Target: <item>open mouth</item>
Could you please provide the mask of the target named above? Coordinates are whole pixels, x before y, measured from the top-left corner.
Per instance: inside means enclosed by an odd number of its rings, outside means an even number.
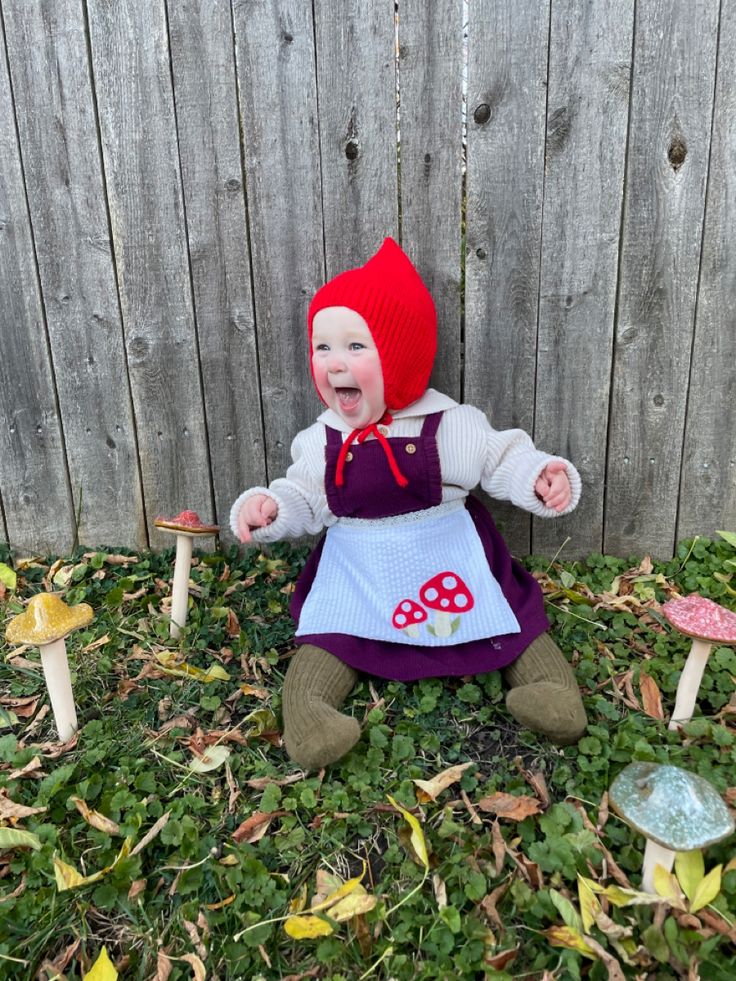
[[[335,389],[338,400],[342,409],[349,410],[355,408],[360,400],[362,394],[360,389],[352,387],[339,387]]]

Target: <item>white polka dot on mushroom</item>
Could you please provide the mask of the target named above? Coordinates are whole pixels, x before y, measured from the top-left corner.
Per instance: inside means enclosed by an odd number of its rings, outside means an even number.
[[[450,603],[449,599],[445,598],[442,598],[439,605],[445,608],[449,607]]]
[[[457,585],[457,581],[455,577],[451,576],[445,576],[442,580],[442,586],[446,589],[453,589]]]
[[[402,624],[402,625],[406,623],[406,617],[402,614],[397,614],[396,617],[396,621],[398,624]]]
[[[467,596],[464,594],[458,594],[455,598],[455,604],[460,607],[464,607],[467,604],[468,600]]]
[[[401,605],[401,609],[408,612],[411,608],[411,603],[408,601],[404,601]]]
[[[438,596],[438,592],[435,588],[431,588],[425,591],[425,596],[427,600],[434,601]]]

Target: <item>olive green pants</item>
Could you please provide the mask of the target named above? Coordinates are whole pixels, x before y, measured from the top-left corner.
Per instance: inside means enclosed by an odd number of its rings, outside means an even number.
[[[339,710],[357,681],[359,673],[325,650],[311,645],[304,645],[299,648],[289,664],[284,684],[282,700],[285,746],[288,754],[296,763],[308,769],[317,769],[339,760],[350,751],[360,737],[360,726],[355,718],[342,714]],[[576,742],[585,730],[587,720],[572,668],[548,633],[543,633],[502,673],[510,689],[505,700],[508,710],[521,724],[560,745]]]

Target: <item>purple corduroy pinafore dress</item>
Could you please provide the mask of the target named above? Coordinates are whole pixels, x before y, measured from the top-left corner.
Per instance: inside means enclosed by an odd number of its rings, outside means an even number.
[[[297,626],[296,641],[300,644],[312,644],[328,651],[356,670],[388,679],[406,681],[429,677],[472,675],[496,670],[513,662],[532,641],[549,628],[539,584],[510,554],[488,511],[477,499],[469,495],[465,504],[483,548],[489,566],[520,626],[520,632],[439,647],[394,643],[340,633],[300,634]],[[395,437],[388,440],[408,484],[405,488],[399,486],[390,470],[383,447],[376,439],[353,445],[351,462],[346,467],[343,487],[335,484],[337,461],[342,444],[342,433],[327,427],[325,484],[329,508],[336,517],[379,519],[437,507],[442,501],[442,477],[436,437],[442,412],[427,415],[419,437]],[[301,611],[317,573],[324,546],[324,538],[310,555],[296,585],[291,604],[291,613],[298,626]]]

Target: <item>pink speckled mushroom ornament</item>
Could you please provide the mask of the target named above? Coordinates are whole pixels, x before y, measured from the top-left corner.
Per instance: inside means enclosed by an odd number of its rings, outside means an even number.
[[[670,731],[691,720],[701,681],[713,645],[736,645],[736,614],[714,602],[695,593],[666,603],[661,607],[665,618],[679,632],[694,639],[678,684],[675,705],[669,725]]]
[[[178,640],[187,618],[189,572],[191,567],[193,538],[216,535],[220,526],[204,524],[194,510],[184,510],[173,518],[157,517],[154,523],[157,528],[164,532],[176,535],[176,553],[172,597],[170,636]]]

